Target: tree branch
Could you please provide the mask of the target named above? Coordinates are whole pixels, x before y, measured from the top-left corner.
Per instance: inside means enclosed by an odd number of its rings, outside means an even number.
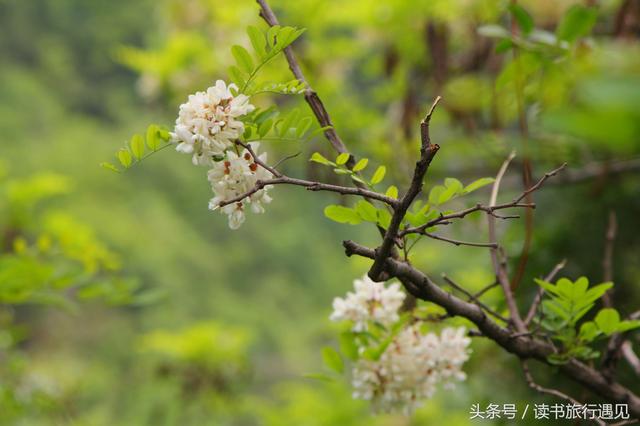
[[[259,180],[253,188],[245,193],[231,199],[220,202],[217,207],[223,207],[227,205],[239,202],[270,185],[277,185],[284,184],[304,187],[310,191],[325,191],[337,193],[344,195],[354,195],[380,201],[392,206],[396,204],[397,200],[375,192],[355,187],[346,187],[301,179],[293,178],[283,175],[281,176],[266,180]]]
[[[510,318],[517,331],[521,333],[526,333],[527,329],[522,320],[512,291],[507,272],[505,263],[502,259],[498,249],[495,225],[495,218],[491,215],[487,215],[489,235],[489,241],[494,244],[490,251],[493,265],[497,280],[501,285],[510,314]],[[511,161],[515,156],[515,151],[511,153],[502,165],[497,174],[493,185],[489,203],[489,207],[495,206],[501,182]]]
[[[509,320],[505,318],[487,306],[479,300],[477,296],[473,295],[461,286],[456,283],[450,278],[446,274],[442,273],[442,278],[453,288],[466,295],[468,299],[478,305],[488,313],[507,324]]]
[[[583,405],[578,401],[570,396],[556,389],[546,388],[536,383],[531,374],[526,361],[522,361],[521,364],[525,378],[529,387],[540,393],[551,395],[557,397],[561,399],[569,402],[575,405]],[[597,424],[601,426],[605,426],[607,424],[605,422],[599,419],[593,419]]]
[[[640,377],[640,360],[633,350],[631,342],[627,340],[621,345],[621,350],[624,357],[631,368],[632,368],[636,375]]]
[[[603,268],[603,278],[604,282],[613,282],[613,258],[614,246],[617,230],[617,220],[615,212],[613,210],[609,212],[608,224],[605,236],[605,245],[602,264]],[[612,290],[610,288],[603,296],[603,303],[605,307],[613,307],[612,298],[611,294]]]
[[[312,89],[305,77],[290,45],[284,49],[284,54],[290,69],[295,78],[305,84],[304,96],[306,101],[310,107],[321,127],[329,127],[323,132],[326,138],[338,153],[346,153],[349,151],[333,127],[330,116],[318,94]],[[266,0],[256,0],[260,7],[260,15],[269,26],[279,25],[279,21],[270,7]],[[355,158],[351,155],[346,165],[351,169],[355,164]]]
[[[381,245],[377,250],[377,256],[368,273],[369,277],[375,281],[380,280],[380,276],[384,267],[385,259],[390,255],[396,240],[400,226],[408,209],[422,189],[423,185],[423,180],[431,162],[440,148],[438,144],[431,144],[429,130],[430,119],[440,99],[439,95],[434,101],[425,117],[420,124],[421,132],[421,137],[420,158],[416,164],[411,183],[408,190],[395,207],[389,226],[385,234]]]
[[[552,345],[529,335],[518,335],[492,321],[481,308],[474,304],[465,301],[438,287],[430,278],[407,263],[391,258],[387,258],[384,264],[384,270],[391,277],[403,278],[403,282],[411,282],[405,289],[419,299],[432,302],[444,308],[449,314],[463,317],[473,322],[484,335],[492,340],[509,352],[514,354],[523,359],[532,358],[548,364],[547,357],[555,351]],[[610,382],[597,370],[592,368],[580,361],[573,359],[568,362],[557,367],[567,376],[608,400],[628,404],[630,413],[635,417],[640,417],[640,397],[617,382]],[[370,248],[362,246],[352,241],[344,241],[343,245],[348,256],[356,255],[371,259],[376,259],[376,251]]]

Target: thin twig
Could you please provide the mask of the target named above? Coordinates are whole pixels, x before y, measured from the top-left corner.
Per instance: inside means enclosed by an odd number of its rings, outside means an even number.
[[[496,245],[490,249],[491,257],[496,277],[502,288],[510,315],[510,319],[518,332],[524,333],[528,330],[521,318],[511,287],[504,262],[500,260],[501,256],[498,247],[495,226],[495,218],[491,215],[487,215],[489,237],[489,241]],[[500,186],[503,177],[510,163],[515,156],[515,152],[512,152],[504,162],[499,170],[492,188],[489,204],[490,207],[496,204]],[[513,201],[519,202],[521,198]]]
[[[497,216],[494,212],[498,210],[513,208],[536,208],[535,204],[509,202],[492,206],[487,206],[479,204],[457,212],[446,214],[442,214],[436,218],[420,226],[416,227],[408,228],[400,233],[400,236],[415,233],[421,234],[426,229],[438,225],[442,225],[451,224],[450,219],[461,219],[472,213],[481,211],[500,219],[511,218],[515,218],[515,216]]]
[[[399,202],[395,199],[379,193],[358,187],[347,187],[295,178],[289,177],[262,161],[252,148],[250,144],[236,141],[236,144],[245,148],[253,158],[253,160],[256,164],[270,172],[275,177],[272,179],[262,180],[258,180],[253,188],[244,193],[230,199],[222,201],[218,204],[218,208],[231,204],[239,202],[270,185],[287,184],[297,186],[302,186],[311,191],[325,191],[338,193],[344,195],[354,195],[380,201],[393,207]]]
[[[569,402],[575,405],[584,405],[572,397],[556,389],[548,388],[542,386],[536,383],[531,374],[526,361],[522,360],[521,363],[524,375],[528,385],[537,392],[554,396]],[[599,419],[593,419],[596,423],[602,426],[606,426],[605,422]]]
[[[604,282],[613,282],[613,257],[616,234],[617,234],[617,220],[615,212],[613,210],[609,212],[608,224],[605,236],[605,244],[602,264],[603,268],[603,278]],[[612,307],[613,303],[610,289],[602,296],[604,307]]]
[[[284,163],[284,162],[297,157],[302,153],[300,150],[299,152],[284,157],[279,160],[273,166],[274,169],[277,169],[280,165]]]
[[[306,101],[310,107],[321,127],[327,128],[323,131],[326,138],[338,153],[345,153],[349,152],[345,145],[337,133],[333,126],[331,118],[318,94],[312,89],[305,77],[290,45],[289,46],[284,49],[284,54],[290,69],[295,78],[305,84],[304,96]],[[266,0],[256,0],[261,9],[260,15],[269,26],[279,25],[279,21],[270,7]],[[346,165],[351,169],[355,164],[355,158],[351,155]]]
[[[633,350],[631,342],[627,340],[622,344],[621,349],[623,356],[629,365],[633,370],[637,376],[640,376],[640,359]]]
[[[508,324],[508,320],[487,306],[479,300],[476,296],[469,292],[461,286],[456,283],[450,278],[446,274],[442,273],[442,278],[452,287],[467,296],[469,300],[476,304],[490,314],[496,318]]]
[[[430,238],[442,241],[448,242],[457,246],[465,245],[466,246],[490,248],[497,248],[497,244],[493,243],[483,243],[471,242],[459,240],[452,239],[447,237],[441,236],[423,231],[422,234]]]
[[[538,182],[526,190],[518,197],[514,200],[515,204],[520,202],[529,194],[537,190],[550,178],[556,175],[566,167],[567,163],[565,162],[555,169],[549,172],[545,173],[542,178],[539,179]]]
[[[408,209],[421,191],[423,186],[424,177],[432,161],[439,149],[439,145],[430,143],[429,126],[432,115],[441,98],[438,95],[432,104],[427,114],[420,124],[421,134],[420,159],[416,163],[415,168],[410,186],[405,194],[394,207],[394,211],[390,223],[385,234],[381,245],[377,250],[377,255],[368,273],[369,277],[373,280],[379,280],[380,276],[383,271],[386,260],[390,255],[396,240],[399,236],[398,231]]]
[[[497,281],[485,287],[481,290],[477,292],[474,296],[475,298],[479,298],[487,292],[492,289],[499,285],[499,282]]]
[[[262,180],[258,180],[252,189],[242,194],[231,199],[220,202],[217,207],[223,207],[227,205],[239,202],[270,185],[276,185],[285,184],[304,187],[310,191],[325,191],[337,193],[344,195],[350,195],[359,196],[380,201],[392,206],[396,204],[397,200],[375,192],[355,187],[348,187],[294,178],[283,175],[272,179]]]

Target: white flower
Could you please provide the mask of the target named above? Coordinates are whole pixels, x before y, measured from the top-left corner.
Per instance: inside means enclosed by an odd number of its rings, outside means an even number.
[[[380,411],[399,411],[408,414],[421,405],[434,394],[439,383],[443,382],[445,386],[453,384],[453,380],[463,381],[466,376],[461,370],[463,363],[468,359],[470,338],[465,337],[465,328],[445,328],[439,338],[435,333],[422,334],[419,329],[419,325],[415,324],[404,329],[393,339],[377,361],[361,357],[354,366],[352,374],[353,398],[371,400],[375,408]]]
[[[183,153],[193,154],[193,163],[197,165],[213,165],[213,156],[222,156],[226,149],[230,148],[233,144],[244,132],[244,124],[236,118],[247,114],[255,109],[249,102],[249,98],[244,94],[233,95],[231,89],[238,90],[234,83],[227,86],[224,81],[218,80],[214,86],[209,88],[204,92],[198,92],[188,97],[188,101],[180,106],[179,115],[176,121],[174,131],[171,135],[172,141],[177,144],[176,150]]]
[[[353,331],[363,331],[367,329],[367,322],[374,321],[386,326],[399,320],[398,311],[406,295],[401,291],[399,283],[394,283],[387,287],[381,282],[374,282],[366,274],[360,279],[354,280],[354,286],[355,292],[348,292],[345,298],[335,298],[333,302],[333,311],[330,317],[331,321],[341,321],[348,320],[353,322]]]
[[[230,200],[248,192],[254,188],[258,180],[266,181],[272,177],[270,172],[254,162],[254,158],[248,150],[244,149],[239,155],[233,150],[226,151],[224,159],[213,163],[213,168],[209,170],[208,177],[215,195],[208,204],[211,210],[216,210],[221,202]],[[240,201],[221,207],[221,212],[228,215],[230,229],[238,229],[245,220],[245,207],[249,205],[254,213],[264,213],[264,205],[270,202],[271,198],[267,193],[271,186],[267,186]],[[259,160],[266,163],[268,154],[264,153],[258,156]],[[253,152],[257,154],[259,144],[255,143],[251,145]]]

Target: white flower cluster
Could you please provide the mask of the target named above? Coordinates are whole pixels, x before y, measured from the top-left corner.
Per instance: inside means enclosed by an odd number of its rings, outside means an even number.
[[[394,283],[387,287],[381,282],[374,282],[366,274],[360,279],[354,280],[354,286],[355,292],[349,292],[344,299],[340,298],[335,298],[333,302],[333,312],[329,318],[333,321],[342,321],[347,320],[353,322],[353,332],[366,331],[369,320],[387,326],[399,320],[398,311],[405,297],[398,283]]]
[[[226,152],[226,160],[215,162],[212,169],[208,173],[208,179],[211,184],[215,197],[211,199],[209,206],[210,210],[215,210],[220,202],[232,199],[245,193],[254,188],[258,180],[266,180],[272,177],[270,172],[266,169],[257,165],[249,151],[245,149],[239,155],[232,151]],[[264,204],[271,202],[271,198],[266,192],[272,186],[267,186],[245,198],[242,202],[235,203],[224,206],[221,211],[228,215],[230,229],[238,229],[244,221],[244,204],[250,204],[253,213],[264,213]],[[264,153],[258,156],[259,160],[266,163],[268,154]],[[257,152],[258,143],[251,144],[253,152]]]
[[[372,401],[374,408],[380,411],[400,411],[408,414],[420,406],[433,395],[439,384],[450,387],[457,381],[462,381],[467,377],[461,368],[468,359],[470,339],[466,335],[466,328],[444,328],[439,336],[432,332],[426,334],[421,331],[419,322],[405,327],[395,334],[389,334],[391,341],[379,357],[368,357],[364,354],[373,345],[379,346],[380,342],[358,343],[362,341],[356,339],[360,356],[354,365],[352,372],[353,397]],[[330,318],[335,321],[349,320],[353,322],[352,330],[356,333],[367,329],[367,322],[373,321],[381,323],[389,329],[399,318],[397,312],[402,303],[404,296],[397,283],[385,288],[382,283],[375,283],[366,278],[354,281],[355,293],[348,293],[345,299],[338,298],[334,299],[334,310]]]
[[[422,334],[418,325],[411,325],[401,331],[393,340],[377,361],[361,357],[355,364],[352,372],[353,396],[358,399],[370,400],[379,411],[399,411],[408,414],[420,406],[433,395],[438,384],[443,384],[447,387],[451,387],[455,381],[462,381],[467,377],[461,368],[469,356],[468,346],[470,341],[464,328],[445,328],[439,337],[436,333]]]
[[[245,94],[237,94],[238,88],[233,84],[228,85],[219,79],[214,86],[189,96],[187,102],[181,105],[171,137],[172,142],[177,144],[176,150],[183,153],[192,154],[193,164],[211,167],[208,173],[208,177],[215,195],[208,204],[211,210],[217,209],[220,202],[231,200],[251,190],[258,180],[266,180],[272,177],[269,171],[257,164],[249,151],[245,149],[240,152],[235,143],[244,133],[244,123],[238,119],[256,109]],[[252,211],[256,213],[264,213],[264,205],[272,200],[267,193],[271,186],[267,186],[243,200],[223,207],[220,212],[228,215],[230,229],[237,229],[245,220],[244,210],[246,205],[250,205]],[[258,144],[251,144],[252,149],[257,156]],[[266,153],[257,158],[266,163]]]
[[[180,152],[193,154],[193,164],[212,165],[214,157],[223,155],[244,132],[244,124],[236,118],[247,114],[256,108],[249,103],[249,98],[244,94],[233,95],[231,90],[238,90],[234,83],[227,86],[224,81],[218,80],[213,87],[208,88],[206,92],[198,92],[188,97],[188,101],[180,106],[179,113],[172,138],[178,144],[176,149]]]

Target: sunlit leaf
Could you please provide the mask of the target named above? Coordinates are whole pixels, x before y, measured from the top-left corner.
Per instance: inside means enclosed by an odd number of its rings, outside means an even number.
[[[379,166],[374,173],[371,179],[371,183],[374,185],[379,183],[384,179],[386,172],[386,167],[384,166]]]
[[[235,45],[231,47],[231,51],[240,69],[248,74],[251,74],[253,70],[253,62],[251,57],[247,50],[243,47],[239,45]]]
[[[325,366],[341,375],[344,370],[344,365],[342,359],[335,349],[331,347],[327,346],[322,349],[322,356]]]
[[[143,137],[139,134],[135,134],[132,138],[130,142],[130,146],[132,154],[137,160],[141,159],[144,154],[145,149],[145,145]]]
[[[354,165],[353,170],[355,172],[365,169],[367,165],[369,160],[366,158],[362,158]]]
[[[324,213],[326,217],[336,222],[343,223],[353,224],[357,224],[361,223],[361,219],[354,209],[338,205],[329,205],[324,209]]]

